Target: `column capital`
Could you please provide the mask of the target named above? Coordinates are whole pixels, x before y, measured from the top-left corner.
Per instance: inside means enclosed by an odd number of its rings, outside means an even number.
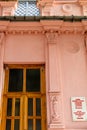
[[[57,39],[58,33],[54,32],[47,32],[46,34],[47,40],[49,44],[53,44],[57,42]]]

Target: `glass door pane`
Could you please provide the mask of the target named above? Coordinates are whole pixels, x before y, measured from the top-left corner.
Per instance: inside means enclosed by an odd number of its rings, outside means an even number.
[[[7,119],[6,122],[6,130],[11,130],[11,119]]]
[[[20,130],[20,120],[19,119],[15,119],[14,124],[14,130]]]
[[[12,98],[8,98],[7,103],[7,116],[12,116]]]
[[[40,69],[26,69],[26,91],[29,92],[40,92]]]
[[[33,116],[33,98],[28,98],[28,116]]]
[[[12,113],[13,105],[12,107],[13,102],[13,98],[7,98],[7,106],[6,119],[6,130],[11,130],[12,118]]]
[[[41,116],[41,98],[36,98],[36,116]]]
[[[41,114],[41,94],[36,95],[36,93],[34,93],[34,97],[30,98],[28,98],[28,130],[42,130],[41,127],[41,117],[42,119]]]
[[[8,98],[7,101],[7,112],[6,116],[7,114],[6,119],[6,130],[20,130],[20,118],[21,120],[20,115],[20,106],[21,108],[20,103],[21,99],[20,101],[21,98],[17,98],[13,97],[12,98]],[[14,123],[14,127],[13,125]]]
[[[33,119],[28,119],[28,130],[33,130],[34,126],[33,128]]]
[[[41,119],[36,119],[36,130],[41,130]]]
[[[14,130],[20,130],[20,106],[21,108],[20,104],[21,100],[20,99],[22,98],[15,98],[14,103],[15,104],[14,107],[15,105],[13,114],[14,120]]]
[[[9,79],[8,92],[18,92],[23,91],[23,69],[10,69],[9,72]]]
[[[20,99],[18,98],[16,98],[15,103],[15,116],[20,116]]]

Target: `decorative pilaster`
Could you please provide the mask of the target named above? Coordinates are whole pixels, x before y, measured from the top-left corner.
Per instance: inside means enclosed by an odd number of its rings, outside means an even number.
[[[50,16],[50,12],[53,2],[53,0],[38,0],[37,5],[39,8],[42,16]]]
[[[83,15],[86,16],[87,16],[87,0],[79,0],[79,2],[83,9]]]
[[[17,3],[18,2],[14,1],[2,2],[4,1],[0,2],[0,8],[2,17],[3,16],[13,16],[16,8],[17,8]]]
[[[59,92],[60,91],[60,87],[58,83],[58,68],[57,70],[58,66],[57,59],[58,61],[57,52],[57,36],[58,34],[54,32],[50,32],[46,33],[46,34],[48,45],[48,51],[49,55],[48,53],[49,57],[49,60],[48,58],[49,62],[49,78],[50,76],[49,80],[50,86],[49,87],[49,91],[52,92],[57,92],[55,91]]]
[[[63,117],[62,103],[62,99],[61,90],[60,83],[59,70],[57,69],[59,69],[58,65],[59,67],[58,60],[59,60],[58,57],[57,45],[58,37],[58,33],[57,33],[53,31],[48,31],[50,32],[46,32],[47,43],[48,49],[48,61],[49,77],[49,81],[48,94],[49,104],[50,108],[49,106],[50,116],[50,120],[48,126],[49,124],[49,128],[64,128]]]

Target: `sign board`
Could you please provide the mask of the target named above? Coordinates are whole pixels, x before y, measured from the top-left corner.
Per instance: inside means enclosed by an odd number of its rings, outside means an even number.
[[[72,111],[72,115],[73,121],[87,121],[87,115],[86,104],[85,97],[72,97],[71,99]]]

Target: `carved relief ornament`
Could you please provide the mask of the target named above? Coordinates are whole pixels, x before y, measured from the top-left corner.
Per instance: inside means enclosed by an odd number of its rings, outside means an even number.
[[[62,105],[61,94],[60,93],[50,92],[49,94],[50,102],[51,110],[50,108],[51,117],[51,121],[49,121],[53,124],[57,123],[61,123],[62,121]]]

